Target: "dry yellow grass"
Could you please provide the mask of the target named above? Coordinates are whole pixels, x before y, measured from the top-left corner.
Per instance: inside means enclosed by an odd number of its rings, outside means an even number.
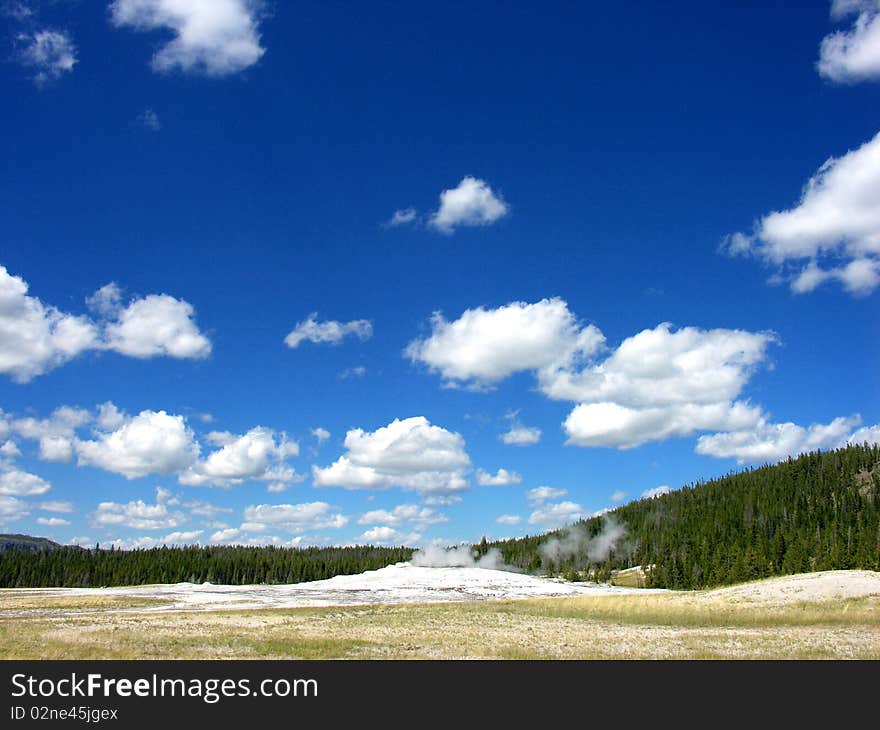
[[[90,659],[187,658],[345,658],[356,659],[539,658],[543,659],[696,658],[880,658],[880,597],[792,604],[758,605],[721,600],[701,593],[672,593],[545,598],[517,601],[240,611],[146,612],[128,605],[98,606],[91,597],[70,597],[61,604],[30,595],[0,599],[0,658]]]

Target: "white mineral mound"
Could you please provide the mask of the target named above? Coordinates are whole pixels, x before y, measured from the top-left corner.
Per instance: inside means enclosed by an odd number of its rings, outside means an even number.
[[[170,585],[153,585],[97,589],[41,589],[42,594],[76,595],[94,595],[97,590],[104,595],[165,599],[166,603],[151,610],[205,610],[259,608],[286,608],[310,606],[359,605],[515,599],[546,596],[567,596],[638,592],[646,591],[591,583],[575,583],[500,570],[477,567],[426,567],[400,563],[380,569],[353,575],[342,575],[326,580],[286,585],[261,585],[239,586],[183,583]]]

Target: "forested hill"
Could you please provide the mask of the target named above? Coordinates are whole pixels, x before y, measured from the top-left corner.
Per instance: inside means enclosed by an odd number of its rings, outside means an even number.
[[[31,552],[12,551],[0,553],[0,587],[88,587],[188,582],[228,584],[293,583],[329,578],[341,574],[352,574],[381,568],[394,563],[409,560],[413,551],[407,548],[386,548],[373,546],[292,548],[228,546],[207,547],[193,546],[124,551],[92,549],[64,546],[51,551]]]
[[[480,544],[481,552],[497,546],[507,562],[529,571],[543,570],[564,575],[586,570],[603,580],[614,570],[636,565],[654,566],[648,575],[649,585],[672,588],[701,588],[784,574],[822,570],[860,568],[880,571],[880,445],[849,446],[835,451],[811,453],[773,465],[748,470],[702,483],[697,483],[652,499],[643,499],[615,509],[610,515],[626,527],[626,537],[617,542],[609,557],[597,563],[586,557],[592,541],[572,539],[580,531],[593,538],[606,529],[606,518],[588,519],[569,529],[534,537]],[[576,546],[571,552],[547,550],[547,544],[555,538],[558,544]]]

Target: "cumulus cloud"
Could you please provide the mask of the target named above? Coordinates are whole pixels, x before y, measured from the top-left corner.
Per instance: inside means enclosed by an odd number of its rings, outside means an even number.
[[[466,175],[456,187],[442,191],[440,195],[440,208],[430,217],[430,225],[440,232],[451,234],[458,226],[472,227],[490,225],[509,213],[509,208],[503,199],[494,192],[486,181]]]
[[[623,340],[617,349],[601,362],[592,363],[580,371],[564,369],[542,373],[539,386],[550,398],[585,403],[612,403],[631,408],[663,407],[678,404],[709,404],[729,401],[739,395],[757,365],[765,359],[767,346],[776,340],[773,334],[724,329],[704,330],[693,327],[685,327],[673,332],[670,323],[663,323],[652,329],[647,329]]]
[[[102,317],[97,321],[85,316],[69,314],[28,295],[28,284],[21,278],[10,274],[5,267],[0,266],[0,373],[5,373],[17,382],[26,382],[53,369],[90,350],[113,350],[125,355],[142,358],[161,356],[180,358],[201,358],[210,354],[211,344],[195,325],[193,307],[188,303],[167,295],[153,295],[133,300],[128,306],[122,307],[118,286],[106,285],[88,300],[89,306]]]
[[[168,506],[162,498],[162,493],[157,491],[157,499],[155,504],[147,504],[143,500],[131,501],[127,503],[101,502],[91,517],[92,525],[99,527],[125,527],[141,530],[149,530],[170,529],[178,526],[185,522],[185,516],[179,511],[169,510]]]
[[[319,445],[329,439],[331,435],[329,431],[321,427],[317,427],[312,429],[311,428],[311,433],[315,438]]]
[[[245,507],[244,522],[239,529],[244,532],[263,532],[274,529],[290,533],[296,533],[313,530],[342,528],[349,522],[349,517],[339,512],[336,508],[325,502],[316,501],[307,503],[270,505],[264,504]]]
[[[562,424],[568,436],[567,443],[587,447],[605,447],[621,449],[634,448],[650,441],[661,441],[669,438],[688,436],[696,431],[745,428],[752,426],[761,418],[762,412],[760,408],[741,403],[722,402],[710,404],[673,404],[662,407],[646,408],[631,408],[614,403],[581,404],[575,407]]]
[[[787,276],[793,293],[811,292],[825,282],[836,281],[853,295],[867,295],[880,284],[880,133],[868,142],[838,158],[829,158],[808,181],[797,205],[787,210],[771,212],[759,220],[752,235],[735,234],[727,239],[726,250],[733,254],[750,254],[768,264],[793,273]]]
[[[476,480],[478,485],[483,486],[506,486],[522,483],[522,476],[518,473],[500,467],[494,475],[479,468],[476,473]]]
[[[850,83],[880,78],[880,0],[834,0],[831,11],[832,19],[839,21],[855,16],[852,26],[847,30],[839,30],[830,34],[823,39],[820,46],[820,56],[817,66],[820,75],[836,82]]]
[[[462,436],[433,425],[424,417],[419,416],[401,420],[397,419],[373,432],[367,432],[359,428],[348,431],[344,442],[347,451],[328,467],[313,467],[313,483],[319,487],[337,486],[349,489],[381,489],[399,487],[426,495],[446,495],[467,489],[465,474],[470,464]]]
[[[546,529],[550,529],[579,520],[587,516],[582,507],[577,503],[570,501],[557,502],[559,503],[545,502],[541,503],[529,516],[529,523],[534,524]]]
[[[662,485],[657,487],[644,490],[641,494],[640,497],[644,499],[651,499],[667,494],[671,491],[670,487],[666,485]]]
[[[847,443],[856,444],[864,444],[862,443],[876,444],[880,443],[880,424],[863,427],[858,429],[847,439]]]
[[[100,543],[103,548],[111,546],[119,550],[126,550],[149,549],[165,546],[183,545],[196,543],[203,532],[201,529],[192,531],[176,531],[159,538],[148,536],[143,536],[125,539],[116,539]],[[84,540],[87,542],[82,544],[88,544],[89,538],[75,538],[75,540]]]
[[[43,517],[39,517],[35,520],[37,524],[44,526],[52,527],[67,526],[71,524],[70,521],[65,519],[56,517],[48,518]]]
[[[165,356],[182,359],[201,359],[207,357],[212,349],[210,341],[200,331],[194,320],[194,308],[187,302],[165,294],[147,296],[133,301],[127,306],[116,311],[116,319],[107,324],[105,332],[107,348],[131,357],[146,358]]]
[[[38,476],[15,468],[8,468],[0,472],[0,495],[19,497],[27,497],[38,496],[50,491],[51,487],[50,483]]]
[[[531,489],[526,492],[526,496],[529,502],[538,504],[555,499],[559,499],[567,494],[567,490],[563,489],[546,486],[539,486],[539,487]]]
[[[39,441],[39,458],[44,461],[61,462],[69,462],[73,458],[76,430],[92,420],[92,414],[86,410],[67,406],[62,406],[54,410],[49,417],[44,419],[25,417],[12,420],[11,429],[23,438]]]
[[[421,507],[415,504],[403,504],[395,506],[392,510],[379,509],[366,512],[358,518],[358,524],[364,525],[371,524],[378,524],[395,527],[406,525],[411,525],[422,529],[432,524],[443,523],[448,521],[447,517],[428,507]]]
[[[288,440],[286,434],[276,435],[272,429],[259,426],[240,436],[227,433],[212,432],[207,438],[222,446],[194,465],[180,475],[180,483],[195,486],[213,485],[218,486],[229,486],[239,484],[246,480],[251,479],[285,483],[298,480],[298,475],[283,463],[286,458],[298,455],[299,447],[296,442]]]
[[[499,438],[502,442],[508,445],[521,446],[527,446],[534,445],[540,442],[542,431],[539,427],[528,427],[514,422],[507,431],[501,434]]]
[[[21,519],[29,514],[27,503],[15,497],[0,495],[0,524],[7,524]]]
[[[33,79],[36,84],[41,86],[51,81],[59,79],[63,75],[72,71],[77,61],[75,45],[69,33],[60,30],[45,29],[32,33],[19,33],[16,37],[18,50],[17,59],[20,64],[33,72]]]
[[[519,525],[522,519],[519,515],[503,514],[496,518],[496,523],[504,525],[513,526]]]
[[[397,227],[415,222],[417,218],[417,212],[414,208],[410,207],[408,208],[396,210],[392,216],[385,225],[388,227]]]
[[[261,3],[255,0],[121,0],[115,0],[110,5],[111,22],[118,27],[129,27],[139,31],[171,31],[175,37],[160,47],[152,57],[152,69],[164,73],[179,70],[189,73],[220,77],[239,72],[257,63],[266,50],[260,45],[259,18]]]
[[[627,493],[621,490],[617,490],[612,493],[610,497],[610,501],[614,503],[619,503],[624,501],[628,495]]]
[[[71,502],[65,501],[47,501],[39,503],[38,508],[44,511],[55,513],[70,513],[74,511],[75,507]]]
[[[304,341],[309,341],[316,344],[325,343],[333,345],[340,345],[346,336],[352,335],[363,341],[368,339],[373,335],[372,323],[368,320],[354,320],[347,322],[341,322],[333,320],[321,322],[317,321],[317,313],[311,313],[307,319],[297,324],[295,328],[285,337],[285,342],[289,348],[296,348]]]
[[[99,332],[95,324],[86,318],[64,313],[54,307],[45,305],[37,298],[28,296],[28,284],[19,277],[11,275],[4,266],[0,266],[0,372],[9,375],[17,382],[26,382],[72,359],[86,350],[95,349],[99,342]]]
[[[78,441],[76,447],[79,464],[96,467],[122,475],[129,479],[154,474],[172,474],[185,470],[195,462],[199,453],[199,446],[192,431],[186,424],[182,416],[169,414],[164,411],[144,410],[113,431],[98,432],[95,439]]]
[[[412,361],[422,363],[441,375],[449,384],[477,388],[487,388],[516,372],[563,368],[596,351],[605,339],[593,325],[581,326],[562,299],[554,298],[532,303],[516,302],[493,309],[478,308],[466,310],[456,321],[448,322],[439,311],[431,318],[432,330],[430,336],[410,342],[404,352]]]
[[[806,428],[793,423],[773,423],[762,420],[752,429],[700,436],[696,448],[697,453],[723,458],[736,458],[739,463],[774,462],[790,456],[823,448],[837,447],[860,421],[858,417],[843,418],[839,417],[827,424],[813,424]]]
[[[385,525],[379,525],[366,530],[359,536],[358,541],[370,544],[385,545],[404,545],[416,543],[421,539],[421,534],[416,532],[406,533]]]

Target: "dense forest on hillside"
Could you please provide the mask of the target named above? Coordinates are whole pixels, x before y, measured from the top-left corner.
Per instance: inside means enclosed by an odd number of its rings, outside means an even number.
[[[187,582],[228,584],[293,583],[329,578],[341,574],[354,574],[411,559],[412,549],[363,546],[332,548],[316,548],[245,547],[241,546],[160,548],[125,551],[91,549],[67,546],[38,552],[0,551],[0,587],[88,587]]]
[[[642,499],[613,510],[611,519],[624,526],[626,533],[604,559],[590,560],[588,550],[607,527],[608,517],[588,519],[566,530],[505,541],[481,543],[477,550],[484,553],[493,547],[499,549],[506,562],[531,572],[541,571],[570,576],[587,573],[600,580],[608,579],[612,571],[636,565],[653,566],[647,576],[649,585],[680,589],[701,588],[778,575],[821,570],[858,568],[880,570],[880,446],[866,444],[825,452],[814,452],[770,466],[756,468],[689,486],[652,499]],[[569,552],[545,549],[551,541],[575,547]],[[579,531],[585,539],[576,539]]]

